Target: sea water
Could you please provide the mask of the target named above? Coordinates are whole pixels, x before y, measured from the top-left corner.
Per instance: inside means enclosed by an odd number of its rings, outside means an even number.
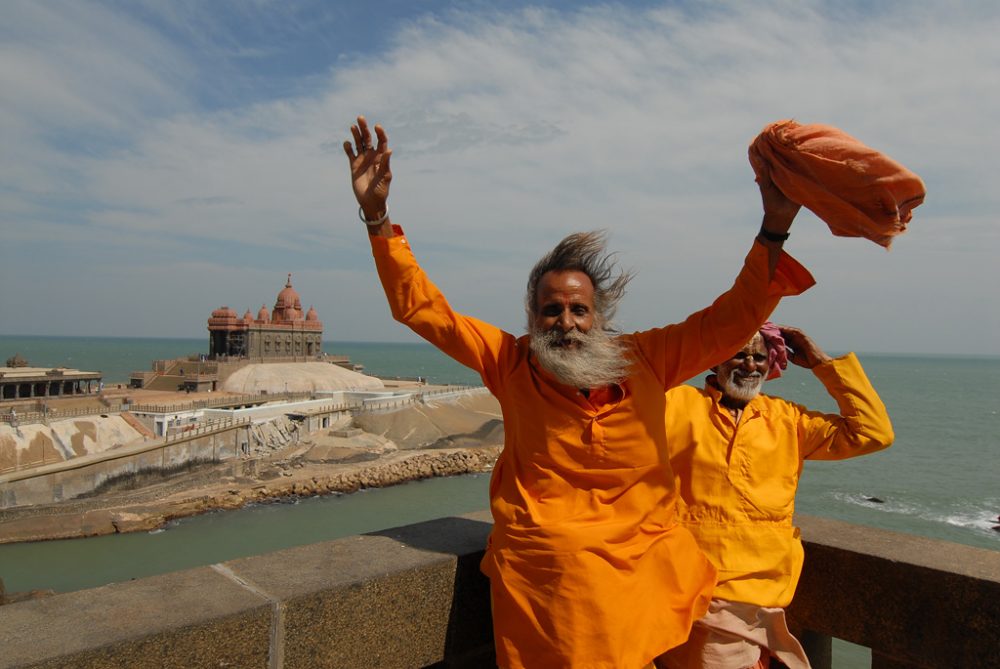
[[[153,359],[171,359],[208,353],[208,339],[123,338],[87,337],[15,336],[0,335],[0,363],[17,354],[34,367],[66,367],[102,373],[105,384],[126,384],[133,371],[150,371]],[[423,377],[433,383],[480,384],[479,376],[425,343],[324,342],[324,351],[331,355],[346,355],[353,362],[363,364],[365,374],[390,377]]]
[[[860,354],[862,365],[889,411],[897,437],[894,445],[885,451],[846,461],[806,463],[795,504],[798,512],[1000,550],[1000,532],[994,531],[1000,512],[1000,357],[919,356]],[[0,336],[0,362],[18,353],[33,366],[66,366],[103,373],[106,383],[126,382],[131,371],[149,369],[152,360],[207,352],[207,339],[108,338]],[[478,375],[424,343],[324,342],[324,350],[362,364],[366,373],[383,376],[424,377],[433,383],[479,384]],[[811,372],[791,366],[781,378],[766,383],[765,390],[818,411],[837,412],[836,404]],[[400,524],[387,512],[383,527]],[[482,482],[470,478],[470,487],[478,489]],[[700,386],[702,379],[695,378],[689,382]]]
[[[994,530],[1000,510],[1000,357],[860,355],[862,364],[889,411],[896,434],[895,444],[886,451],[842,462],[806,462],[796,501],[796,511],[1000,551],[1000,532]],[[10,591],[50,588],[59,591],[75,590],[429,519],[483,509],[487,507],[488,475],[477,475],[425,481],[347,495],[251,506],[236,511],[211,513],[173,523],[165,530],[148,533],[0,546],[0,576]],[[0,362],[17,353],[34,366],[66,366],[104,373],[105,383],[124,382],[132,371],[148,369],[151,360],[207,352],[207,340],[0,336]],[[423,376],[433,383],[477,384],[478,376],[426,344],[326,342],[323,349],[363,364],[366,373],[387,376]],[[764,391],[821,411],[836,412],[836,405],[810,371],[791,367],[782,378],[767,383]],[[839,667],[861,666],[860,652],[841,648]]]

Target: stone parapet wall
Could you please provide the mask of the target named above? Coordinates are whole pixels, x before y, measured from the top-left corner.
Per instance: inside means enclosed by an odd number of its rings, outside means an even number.
[[[788,611],[790,623],[821,636],[837,638],[871,648],[873,669],[957,668],[981,669],[1000,666],[1000,552],[814,517],[798,517],[806,552],[804,571],[793,602]],[[823,669],[829,665],[813,660],[813,669]]]
[[[295,548],[229,562],[0,607],[0,669],[27,668],[197,668],[284,669],[444,667],[487,667],[493,664],[487,581],[477,567],[490,526],[484,513],[470,517],[441,519],[398,529]]]
[[[494,666],[488,583],[478,568],[490,527],[488,513],[482,512],[265,554],[200,568],[0,607],[0,669],[139,667],[238,667],[250,669],[480,668]],[[800,518],[808,554],[801,587],[789,614],[790,621],[825,634],[872,646],[874,668],[1000,668],[1000,553],[822,519]],[[812,657],[815,669],[831,666],[821,650]]]

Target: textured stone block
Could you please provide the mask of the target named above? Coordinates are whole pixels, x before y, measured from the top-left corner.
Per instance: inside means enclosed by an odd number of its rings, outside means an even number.
[[[457,582],[457,577],[486,580],[477,570],[490,525],[476,520],[447,518],[359,537],[352,537],[229,562],[225,567],[278,602],[282,609],[282,656],[285,669],[314,668],[421,667],[446,661],[450,642],[456,654],[473,654],[492,647],[488,613],[488,590]],[[451,631],[457,624],[453,615],[456,609],[479,612],[466,620],[479,620],[478,631],[457,641]],[[456,592],[468,592],[474,598],[456,603]],[[469,567],[475,562],[475,574]]]
[[[265,600],[208,568],[200,568],[0,607],[0,667],[4,669],[22,668],[41,669],[116,669],[120,668],[183,669],[230,667],[267,669],[271,608]]]
[[[790,620],[798,626],[872,648],[884,662],[893,657],[899,666],[1000,668],[1000,553],[916,536],[813,517],[799,517],[806,554],[802,578],[789,612]]]

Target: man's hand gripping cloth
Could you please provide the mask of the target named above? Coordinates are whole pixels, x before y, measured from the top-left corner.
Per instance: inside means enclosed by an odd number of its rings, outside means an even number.
[[[818,124],[801,125],[791,119],[767,125],[749,147],[749,158],[758,180],[769,177],[787,197],[811,210],[828,225],[834,235],[849,237],[864,237],[888,249],[894,236],[903,233],[912,217],[912,209],[924,202],[926,188],[917,175],[883,154],[867,146],[835,127]]]

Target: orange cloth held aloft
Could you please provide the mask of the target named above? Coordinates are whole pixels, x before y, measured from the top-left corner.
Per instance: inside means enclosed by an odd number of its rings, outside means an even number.
[[[749,157],[758,181],[768,176],[787,197],[811,210],[826,223],[835,236],[864,237],[888,249],[894,236],[903,233],[912,217],[912,209],[923,202],[926,192],[924,184],[918,176],[887,156],[869,147],[835,127],[819,124],[800,125],[793,120],[783,120],[766,126],[749,147]]]

